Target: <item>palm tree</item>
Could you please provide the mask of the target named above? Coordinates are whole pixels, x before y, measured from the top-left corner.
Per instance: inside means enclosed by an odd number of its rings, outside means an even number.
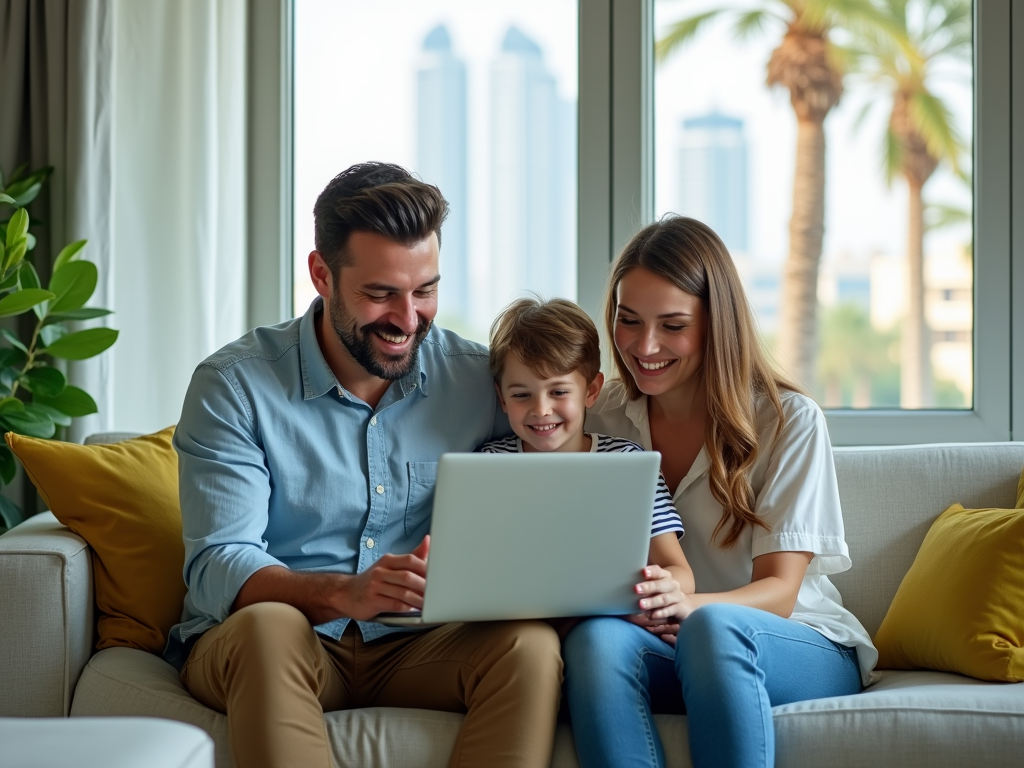
[[[850,27],[877,23],[877,12],[869,0],[760,0],[764,7],[752,9],[720,8],[702,12],[674,23],[656,45],[656,60],[661,62],[693,38],[705,25],[723,13],[734,16],[737,36],[742,38],[774,27],[783,34],[767,65],[767,85],[787,88],[798,125],[789,251],[783,277],[777,356],[792,377],[810,384],[814,379],[817,323],[817,282],[824,230],[825,152],[824,120],[843,94],[844,65],[841,51],[830,42],[830,32],[839,26]]]
[[[868,312],[855,303],[843,303],[825,310],[821,319],[821,332],[820,347],[816,363],[819,379],[822,383],[824,397],[822,401],[823,407],[842,407],[843,386],[852,385],[852,408],[869,408],[873,403],[871,381],[896,367],[889,354],[896,335],[892,332],[880,332],[873,327]]]
[[[920,408],[931,404],[930,342],[924,308],[923,239],[925,231],[925,208],[922,189],[941,163],[946,162],[958,173],[962,173],[960,162],[965,153],[965,143],[956,130],[950,109],[931,87],[937,64],[949,57],[969,60],[972,48],[972,12],[970,0],[878,0],[887,23],[884,28],[860,29],[850,52],[855,69],[869,82],[885,87],[891,95],[891,111],[882,142],[883,167],[889,184],[902,175],[908,186],[907,258],[908,262],[908,313],[902,329],[901,407]]]

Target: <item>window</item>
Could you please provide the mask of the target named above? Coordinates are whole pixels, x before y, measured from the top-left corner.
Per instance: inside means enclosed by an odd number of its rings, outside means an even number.
[[[399,163],[442,191],[452,208],[442,233],[438,323],[471,338],[485,342],[491,320],[504,305],[527,291],[576,299],[576,164],[577,6],[575,0],[554,0],[481,3],[470,0],[383,0],[371,3],[354,0],[305,0],[295,5],[295,314],[303,312],[315,294],[307,273],[307,256],[312,248],[312,203],[332,176],[356,162],[379,159]]]
[[[655,215],[671,210],[700,219],[717,231],[730,249],[750,292],[765,342],[785,368],[827,408],[969,408],[972,404],[971,351],[972,211],[971,162],[973,117],[971,1],[941,4],[932,0],[875,4],[885,13],[869,23],[856,13],[868,3],[833,12],[819,28],[802,24],[801,12],[774,0],[756,0],[735,6],[716,0],[656,0],[654,7],[655,67]],[[967,297],[963,311],[943,305],[954,294]],[[754,17],[760,23],[745,35],[738,31]],[[694,30],[692,20],[721,11]],[[841,63],[830,51],[855,51]],[[767,275],[777,278],[773,290],[763,289]],[[816,292],[799,289],[815,280]],[[948,329],[967,332],[953,340]]]
[[[966,232],[973,232],[969,249],[948,249],[947,265],[954,266],[943,280],[923,282],[922,301],[932,344],[929,358],[934,370],[955,368],[968,375],[942,382],[925,408],[902,409],[898,391],[872,386],[870,395],[854,404],[851,389],[838,388],[842,407],[826,410],[834,443],[844,445],[1010,439],[1024,434],[1024,387],[1011,388],[1011,374],[1024,381],[1024,349],[1013,350],[1010,331],[1024,339],[1024,312],[1012,313],[1012,306],[1024,306],[1024,270],[1011,271],[1011,252],[1024,264],[1024,237],[1012,235],[1010,220],[1024,220],[1024,131],[1011,129],[1011,116],[1024,114],[1010,84],[1024,82],[1024,51],[1024,15],[1008,0],[974,0],[972,57],[968,64],[973,86],[967,126],[957,123],[974,146],[963,168],[971,173],[971,187],[966,192],[948,178],[924,199],[972,212],[968,222],[945,228],[963,246]],[[567,76],[556,74],[560,96],[568,100],[578,94],[575,297],[595,318],[600,315],[608,263],[631,235],[660,212],[681,205],[661,197],[686,147],[679,144],[683,120],[702,115],[676,115],[669,129],[677,134],[664,170],[665,150],[658,150],[658,78],[663,76],[653,58],[662,3],[667,10],[671,0],[580,0],[569,5],[564,35],[542,40],[543,60],[553,74],[568,71],[556,63],[570,50],[579,65]],[[867,246],[844,251],[837,247],[827,251],[836,258],[822,262],[820,302],[896,315],[896,305],[873,301],[899,261],[880,258]],[[747,288],[760,308],[762,326],[782,323],[779,305],[770,298],[781,290],[781,271],[755,270],[748,277]],[[536,26],[563,12],[557,0],[543,3],[510,2],[521,30],[540,41]],[[307,215],[313,199],[300,200],[301,171],[295,172],[298,284],[308,282],[303,261],[312,245]],[[332,173],[367,155],[363,148],[344,158],[337,140],[315,162],[325,176],[309,186],[316,192]],[[750,178],[747,196],[747,248],[764,228],[762,193],[753,191],[756,179]],[[364,79],[340,73],[337,34],[331,47],[335,83],[334,102],[375,104],[353,95],[348,101],[337,95],[343,85],[347,95]],[[863,211],[862,226],[875,227],[875,208],[842,192],[826,193],[827,207],[845,199],[847,208]],[[388,39],[387,51],[410,50],[418,57],[432,27],[427,22],[403,41]],[[836,121],[829,147],[872,145],[837,126],[845,119],[848,130],[855,129],[849,116]],[[414,65],[407,66],[402,87],[386,91],[393,102],[414,103]],[[760,161],[759,135],[745,123],[738,136],[745,140],[748,169]],[[452,27],[448,28],[454,54],[468,57],[468,48],[483,44]],[[304,150],[301,92],[295,96],[296,163]],[[403,153],[389,156],[415,167],[416,151],[409,137]],[[501,42],[501,28],[485,46],[485,71]],[[847,269],[838,257],[874,261],[873,269]],[[714,80],[717,70],[709,65],[691,72],[690,80]],[[718,151],[735,151],[737,132],[726,130]],[[788,96],[760,94],[786,114]],[[785,216],[773,235],[777,251],[787,237]],[[390,14],[390,20],[411,18],[411,3]],[[724,96],[714,106],[726,117],[735,117]],[[860,173],[876,173],[878,164],[867,155]],[[493,4],[462,3],[458,15],[472,15],[472,8]],[[478,240],[484,257],[490,254],[490,234]],[[897,201],[881,220],[904,213]],[[891,329],[899,321],[878,316],[875,322]],[[478,206],[490,196],[486,191],[470,194]],[[358,74],[379,69],[375,65],[359,64]],[[314,0],[293,4],[298,15]],[[882,184],[882,196],[898,194],[895,183],[891,192]],[[362,4],[376,6],[399,7],[398,2]],[[366,22],[360,29],[390,28]],[[768,5],[771,0],[748,0],[751,5]],[[868,131],[870,117],[857,130]],[[467,144],[481,141],[469,134]],[[472,213],[474,222],[487,217]]]

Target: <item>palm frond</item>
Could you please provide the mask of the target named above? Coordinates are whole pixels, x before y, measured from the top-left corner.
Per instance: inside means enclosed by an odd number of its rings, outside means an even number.
[[[904,153],[902,143],[888,124],[882,136],[881,157],[882,169],[887,185],[891,186],[894,180],[898,177],[903,166]]]
[[[946,161],[955,169],[959,168],[960,158],[964,151],[964,144],[955,126],[951,111],[941,99],[926,89],[921,89],[910,95],[910,113],[931,155],[941,161]]]
[[[933,231],[948,227],[972,223],[973,213],[971,209],[944,203],[926,204],[924,213],[925,217],[925,226],[928,231]]]
[[[767,28],[770,21],[778,19],[778,16],[762,9],[758,9],[739,14],[734,26],[735,36],[738,40],[743,41],[763,32]]]
[[[678,21],[669,26],[667,33],[655,42],[655,62],[659,64],[664,63],[671,54],[683,47],[693,39],[708,23],[728,9],[720,8],[701,13]]]

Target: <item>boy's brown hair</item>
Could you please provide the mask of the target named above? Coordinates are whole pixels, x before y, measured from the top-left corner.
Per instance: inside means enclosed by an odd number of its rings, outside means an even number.
[[[579,371],[589,385],[600,371],[601,359],[599,334],[593,320],[576,303],[558,298],[544,301],[534,298],[525,298],[516,301],[505,308],[493,322],[490,332],[490,368],[495,381],[499,383],[509,354],[513,354],[540,376],[547,378]]]

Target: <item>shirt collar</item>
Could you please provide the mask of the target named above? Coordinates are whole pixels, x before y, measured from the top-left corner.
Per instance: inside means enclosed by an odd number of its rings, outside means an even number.
[[[324,357],[317,338],[316,329],[317,318],[323,311],[323,297],[316,297],[300,321],[299,340],[299,348],[303,387],[303,399],[308,400],[321,396],[336,388],[340,388],[335,375]]]
[[[636,398],[627,400],[625,407],[624,414],[639,431],[644,432],[643,426],[648,420],[648,399],[646,395],[642,394]]]
[[[344,390],[324,357],[317,338],[316,329],[316,322],[324,310],[324,302],[322,297],[316,297],[300,321],[299,340],[303,387],[303,396],[306,401],[323,395],[335,388],[343,396]],[[417,357],[417,366],[398,382],[404,398],[419,388],[423,395],[427,397],[427,374],[424,362],[424,352],[422,344]],[[435,332],[433,325],[423,343],[431,339]]]

